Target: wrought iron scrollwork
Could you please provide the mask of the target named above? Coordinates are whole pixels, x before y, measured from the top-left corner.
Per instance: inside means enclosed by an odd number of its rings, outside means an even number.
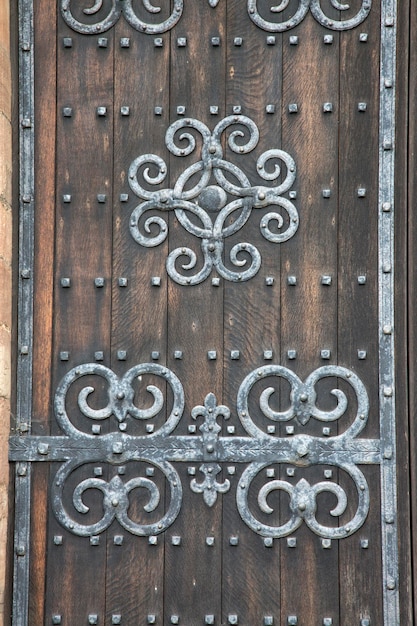
[[[184,129],[194,129],[202,138],[201,159],[190,166],[181,174],[173,187],[151,191],[145,188],[138,180],[140,174],[149,187],[159,185],[167,178],[167,167],[163,159],[154,154],[141,155],[133,161],[129,169],[129,184],[134,193],[144,201],[134,209],[130,219],[130,231],[136,242],[145,247],[154,247],[163,242],[168,234],[168,224],[162,216],[152,215],[145,219],[142,233],[141,224],[142,217],[152,209],[164,212],[173,211],[180,224],[190,233],[200,239],[204,260],[203,267],[194,274],[186,272],[194,269],[197,263],[197,257],[194,251],[187,247],[176,248],[168,255],[166,266],[169,276],[176,282],[183,285],[195,285],[205,280],[215,268],[220,276],[229,281],[246,281],[257,273],[261,264],[261,257],[257,248],[251,243],[243,242],[235,244],[229,252],[231,264],[243,270],[234,271],[224,265],[223,258],[224,240],[237,232],[245,225],[254,209],[275,208],[260,218],[260,229],[264,238],[274,243],[281,243],[292,237],[297,230],[299,222],[298,213],[293,203],[283,195],[290,190],[295,180],[296,170],[295,162],[289,154],[279,149],[272,149],[263,153],[257,160],[257,171],[261,179],[267,182],[282,180],[273,186],[253,185],[240,168],[224,159],[221,138],[226,129],[234,128],[228,137],[228,145],[231,151],[238,154],[246,154],[254,150],[259,140],[259,132],[255,123],[245,115],[227,116],[212,131],[200,121],[188,118],[176,121],[167,129],[166,144],[171,153],[179,157],[189,156],[196,148],[196,140],[192,132],[178,132]],[[177,268],[177,261],[182,257],[188,260],[182,265],[183,274]],[[198,181],[189,188],[190,183],[196,176]],[[235,218],[231,223],[228,218],[233,214]],[[158,233],[152,233],[152,227],[158,229]],[[152,166],[157,173],[151,174]]]
[[[306,16],[309,10],[315,19],[323,26],[336,31],[341,31],[354,28],[364,21],[369,14],[372,4],[372,0],[361,0],[361,6],[355,16],[347,19],[332,19],[326,16],[321,7],[322,0],[299,0],[298,7],[292,17],[278,22],[262,17],[258,10],[258,0],[248,0],[248,12],[251,19],[256,25],[264,30],[271,32],[285,32],[293,28],[302,22]],[[270,8],[271,14],[280,14],[289,6],[289,0],[282,0],[278,3]],[[351,5],[347,3],[342,3],[337,0],[330,0],[332,7],[337,10],[343,12],[350,9]]]
[[[85,23],[74,17],[71,7],[73,0],[61,0],[61,14],[68,25],[74,30],[83,34],[96,34],[105,32],[117,23],[122,14],[130,25],[137,30],[149,34],[159,34],[170,30],[176,25],[182,16],[184,5],[184,0],[174,0],[170,15],[160,22],[145,21],[138,16],[133,5],[133,0],[112,0],[111,6],[106,16],[95,23]],[[322,25],[333,30],[346,30],[354,28],[364,21],[371,10],[372,0],[361,0],[361,6],[355,16],[345,19],[332,19],[326,16],[321,6],[322,0],[299,0],[299,5],[293,16],[280,22],[276,22],[263,18],[258,11],[258,0],[248,0],[247,7],[250,18],[258,27],[271,32],[284,32],[298,25],[305,17],[310,10],[315,19]],[[159,14],[162,10],[160,6],[156,6],[149,0],[141,0],[143,10],[151,16]],[[100,14],[103,8],[103,0],[95,0],[93,6],[84,8],[83,13],[88,16]],[[281,0],[269,9],[272,14],[279,14],[288,8],[289,0]],[[333,8],[342,12],[351,9],[350,4],[341,2],[337,0],[329,0]],[[210,6],[214,8],[218,5],[219,0],[208,0]]]
[[[365,522],[370,506],[369,488],[364,474],[358,465],[381,463],[380,440],[357,438],[368,420],[369,402],[365,387],[356,374],[341,366],[321,367],[310,374],[304,382],[289,369],[279,365],[269,365],[255,369],[243,381],[237,395],[237,415],[248,436],[221,436],[220,417],[227,421],[232,413],[226,405],[218,405],[215,395],[209,392],[203,404],[192,408],[191,419],[201,420],[198,434],[183,436],[175,435],[175,429],[184,414],[184,395],[181,382],[168,368],[152,363],[136,365],[120,377],[103,365],[92,363],[78,366],[69,371],[58,387],[55,397],[55,414],[64,436],[48,437],[11,437],[11,460],[51,460],[63,462],[52,482],[52,508],[59,522],[69,531],[80,536],[92,536],[102,532],[116,520],[130,533],[141,536],[161,534],[175,521],[181,509],[183,496],[181,479],[173,463],[198,463],[203,479],[190,478],[190,490],[202,495],[207,506],[214,506],[219,495],[231,491],[231,480],[218,481],[223,462],[247,464],[236,486],[236,504],[242,519],[253,531],[265,537],[280,538],[293,532],[304,522],[314,533],[324,538],[342,539],[356,532]],[[302,468],[324,465],[336,468],[354,484],[357,494],[356,510],[346,522],[348,496],[344,486],[330,480],[312,483],[302,476],[297,483],[274,478],[262,484],[259,477],[264,468],[283,463]],[[313,436],[305,432],[283,437],[263,431],[253,420],[251,411],[274,423],[294,421],[300,429],[307,429],[310,418],[327,423],[345,419],[341,434],[323,437]],[[317,408],[316,386],[329,377],[345,382],[345,389],[334,389],[330,392],[336,399],[336,407],[327,411]],[[275,387],[264,387],[275,379],[285,379],[290,386],[290,407],[282,412],[270,408]],[[337,526],[317,520],[318,497],[323,491],[334,495],[337,504],[329,511],[332,517],[341,517]],[[84,465],[92,463],[106,464],[110,468],[131,467],[130,478],[124,481],[122,472],[86,477],[77,473]],[[126,432],[127,424],[166,415],[163,425],[145,435],[131,435]],[[147,385],[146,390],[153,398],[152,406],[147,409],[138,408],[142,388],[134,386],[134,380],[147,374],[163,384]],[[281,504],[280,522],[266,523],[267,515],[275,520],[269,498],[277,490],[288,495],[288,510]],[[90,511],[84,496],[90,490],[100,493],[102,502],[101,512]],[[138,489],[140,493],[142,516],[133,520],[128,512]],[[92,425],[109,420],[105,435],[93,428],[91,435],[82,424],[83,418]],[[92,408],[90,397],[98,388],[103,408]],[[74,410],[75,391],[79,416],[74,420],[68,413],[67,404]],[[142,463],[153,468],[149,474],[138,475]],[[170,407],[167,407],[167,384],[170,389]],[[84,387],[80,381],[84,376],[88,378]],[[252,510],[255,499],[258,508]],[[255,498],[248,496],[255,490]],[[103,380],[106,391],[103,397]]]

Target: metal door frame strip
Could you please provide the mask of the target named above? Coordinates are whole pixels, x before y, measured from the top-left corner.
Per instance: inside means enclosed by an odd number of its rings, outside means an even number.
[[[379,399],[380,433],[382,455],[381,466],[381,516],[384,618],[384,626],[393,626],[400,623],[399,602],[399,581],[397,507],[396,440],[395,410],[394,323],[394,204],[395,182],[395,129],[397,0],[381,0],[380,86],[379,139],[378,253],[379,341]]]
[[[17,378],[19,382],[17,388],[16,433],[31,434],[32,394],[33,340],[33,271],[34,249],[34,51],[33,0],[19,0],[19,189],[19,266],[18,307],[18,333]],[[29,593],[30,538],[31,491],[31,463],[17,462],[15,472],[15,523],[12,622],[12,626],[24,626],[28,624]]]
[[[395,425],[394,311],[394,251],[395,129],[397,0],[381,0],[380,88],[379,137],[379,188],[378,199],[379,225],[378,229],[379,269],[378,273],[379,291],[379,397],[380,433],[382,454],[381,465],[381,525],[382,541],[384,626],[400,625],[399,602],[399,585]],[[34,67],[33,0],[19,0],[19,167],[19,278],[18,301],[18,352],[17,375],[19,383],[17,391],[16,435],[31,435],[32,393],[34,215]],[[28,626],[29,588],[31,485],[31,462],[18,461],[15,472],[15,523],[12,626]]]

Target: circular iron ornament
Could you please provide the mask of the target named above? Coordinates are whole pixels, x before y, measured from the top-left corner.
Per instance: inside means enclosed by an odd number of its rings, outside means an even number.
[[[82,34],[99,34],[108,30],[116,24],[122,14],[128,23],[137,30],[151,35],[160,34],[168,31],[174,27],[181,18],[183,10],[183,0],[174,0],[171,14],[167,19],[159,23],[146,22],[140,19],[136,14],[132,4],[132,0],[112,0],[112,4],[107,16],[103,19],[95,23],[85,23],[81,22],[73,16],[71,9],[72,0],[61,0],[61,13],[64,20],[73,30]],[[103,4],[102,0],[96,0],[95,5],[82,11],[87,15],[95,15],[101,10]],[[153,6],[149,0],[142,0],[143,7],[149,14],[156,14],[160,12],[162,8]]]
[[[251,19],[257,26],[266,31],[273,32],[285,32],[293,28],[302,22],[309,10],[315,19],[323,26],[336,31],[341,31],[355,28],[367,18],[370,12],[372,5],[372,0],[361,0],[361,7],[354,17],[347,19],[331,19],[326,16],[321,7],[322,0],[299,0],[299,5],[294,15],[290,18],[280,22],[276,22],[265,19],[259,14],[258,7],[258,0],[248,0],[248,12]],[[282,13],[288,6],[288,0],[283,0],[277,5],[275,5],[270,8],[271,13]],[[342,3],[337,0],[330,0],[332,6],[337,10],[342,11],[346,11],[350,9],[352,5]]]
[[[94,363],[88,363],[73,368],[64,377],[58,387],[55,395],[54,404],[56,419],[65,434],[75,437],[81,435],[92,440],[96,437],[80,431],[73,425],[68,415],[66,407],[67,394],[71,386],[76,380],[86,376],[96,375],[107,383],[107,402],[105,406],[99,409],[92,408],[88,403],[88,399],[95,389],[91,386],[87,386],[81,389],[78,395],[78,406],[82,414],[89,419],[97,421],[115,417],[118,423],[126,425],[127,418],[131,417],[138,420],[148,420],[156,416],[162,409],[164,405],[164,395],[157,385],[147,385],[146,390],[153,398],[153,403],[148,409],[139,409],[135,403],[135,392],[133,386],[134,380],[144,375],[152,374],[157,376],[169,384],[173,393],[173,405],[170,413],[164,424],[153,433],[149,438],[158,435],[168,435],[173,431],[181,418],[184,408],[184,395],[182,385],[174,373],[166,367],[153,363],[138,364],[126,372],[124,376],[120,378],[110,369],[100,364]]]
[[[288,521],[277,527],[260,522],[249,509],[248,498],[251,485],[253,480],[269,463],[252,463],[242,474],[237,489],[237,506],[242,519],[253,531],[265,537],[278,538],[284,537],[292,533],[304,522],[314,533],[323,538],[334,539],[342,539],[355,533],[364,523],[368,515],[370,502],[369,489],[367,482],[362,472],[354,464],[339,462],[336,466],[345,471],[351,478],[355,484],[358,496],[358,504],[356,512],[352,519],[342,525],[329,527],[319,523],[316,518],[317,502],[318,493],[329,492],[337,497],[337,506],[329,512],[334,517],[339,517],[347,510],[347,496],[345,491],[340,485],[328,481],[316,483],[311,486],[307,480],[302,479],[295,484],[282,480],[274,480],[267,483],[258,491],[258,504],[261,511],[270,515],[274,510],[268,505],[267,498],[272,491],[280,490],[286,492],[290,498],[289,506],[290,512]]]
[[[202,267],[194,273],[198,259],[194,250],[184,246],[169,252],[166,263],[167,274],[176,282],[183,285],[196,285],[206,280],[214,268],[223,279],[236,282],[246,281],[255,276],[261,266],[261,256],[257,248],[249,242],[239,242],[229,250],[229,261],[238,270],[232,270],[223,263],[224,240],[239,231],[246,224],[254,209],[275,208],[260,219],[260,231],[263,237],[273,243],[284,243],[296,233],[299,223],[298,213],[292,201],[283,195],[291,189],[296,177],[296,166],[292,157],[281,149],[270,149],[259,156],[256,167],[258,176],[266,183],[280,182],[274,185],[253,185],[241,169],[223,158],[222,135],[228,129],[227,145],[233,153],[244,155],[253,151],[259,142],[259,132],[255,122],[243,115],[232,115],[221,120],[212,131],[201,121],[189,118],[177,120],[167,129],[165,141],[170,152],[177,157],[190,156],[196,149],[197,142],[192,130],[201,136],[201,159],[186,168],[171,189],[166,188],[153,191],[147,188],[163,184],[169,170],[164,160],[156,154],[141,155],[132,162],[129,169],[129,183],[133,192],[144,201],[133,210],[130,219],[130,233],[137,243],[146,247],[156,247],[168,237],[168,222],[162,215],[145,215],[153,209],[165,213],[173,211],[178,221],[185,230],[201,240],[203,259]]]
[[[135,477],[124,483],[118,474],[109,481],[96,477],[88,478],[79,483],[74,489],[72,501],[74,508],[81,514],[87,514],[90,509],[83,501],[83,495],[88,490],[95,490],[102,493],[102,516],[97,522],[86,524],[79,523],[68,513],[64,504],[64,490],[66,481],[72,472],[85,463],[71,460],[62,465],[55,477],[52,484],[52,508],[59,523],[75,535],[86,537],[100,534],[108,528],[115,519],[128,531],[133,535],[142,536],[156,535],[162,533],[174,522],[178,515],[182,504],[182,485],[178,474],[171,464],[165,461],[158,462],[144,458],[140,460],[155,466],[164,474],[170,487],[171,495],[169,509],[159,521],[147,524],[140,524],[130,519],[128,513],[130,503],[129,496],[134,489],[145,489],[149,495],[149,500],[143,507],[146,513],[151,513],[156,509],[160,501],[161,494],[157,486],[151,479],[142,477]]]

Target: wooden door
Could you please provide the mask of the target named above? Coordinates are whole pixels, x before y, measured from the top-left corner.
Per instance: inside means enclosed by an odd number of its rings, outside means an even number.
[[[160,624],[390,626],[408,622],[407,567],[399,557],[398,482],[406,490],[406,463],[397,463],[396,426],[402,432],[407,422],[396,386],[402,375],[402,335],[394,324],[395,238],[401,245],[405,215],[395,201],[396,42],[400,31],[395,0],[310,1],[228,0],[97,0],[93,6],[81,1],[20,0],[21,135],[18,399],[10,460],[17,462],[13,625]]]

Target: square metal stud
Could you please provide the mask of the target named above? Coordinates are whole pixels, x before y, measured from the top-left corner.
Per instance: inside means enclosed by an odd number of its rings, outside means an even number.
[[[186,109],[186,107],[182,105],[178,105],[176,109],[178,115],[185,115]]]
[[[207,353],[208,359],[211,360],[216,360],[217,358],[217,352],[214,350],[209,350]]]
[[[365,285],[366,283],[366,275],[359,275],[357,279],[358,284],[361,285]]]
[[[120,47],[123,48],[129,48],[130,46],[130,38],[126,37],[124,37],[120,39]]]
[[[191,466],[187,468],[187,474],[191,476],[195,476],[196,474],[196,468]]]
[[[239,360],[240,358],[240,351],[238,350],[231,350],[230,355],[231,359],[234,360]]]
[[[323,618],[323,626],[331,626],[333,625],[333,621],[332,618],[328,617],[324,617],[326,618]]]
[[[171,540],[171,544],[174,546],[180,546],[181,544],[181,537],[179,536],[172,536]]]
[[[220,46],[220,37],[218,36],[216,36],[211,38],[211,45],[214,47],[216,47]]]
[[[160,352],[158,351],[152,351],[151,355],[151,359],[154,360],[159,360],[160,356]]]
[[[297,351],[292,349],[291,349],[287,351],[287,357],[289,360],[293,360],[296,359],[297,355]]]
[[[297,191],[295,190],[289,192],[289,198],[292,199],[296,199],[297,197]]]
[[[101,425],[97,424],[93,424],[91,427],[91,430],[92,434],[96,435],[100,435],[101,431]]]
[[[63,47],[66,48],[72,48],[73,44],[73,41],[71,37],[64,37],[63,40]]]
[[[123,543],[124,539],[123,535],[115,535],[113,539],[113,544],[117,546],[121,546]]]
[[[273,626],[274,622],[273,616],[264,616],[263,621],[263,625],[266,626]]]
[[[146,427],[146,432],[149,433],[149,434],[154,432],[154,425],[152,424],[147,424]]]
[[[117,359],[120,361],[125,361],[127,357],[127,352],[124,350],[118,350],[117,353]]]
[[[287,435],[294,435],[295,429],[294,431],[294,426],[290,425],[287,425],[285,430]]]
[[[330,286],[332,282],[332,277],[329,275],[322,275],[321,278],[321,284],[325,286]]]
[[[186,47],[187,43],[187,38],[185,37],[180,37],[178,38],[177,39],[177,47]]]
[[[320,351],[320,353],[321,359],[325,360],[329,360],[331,356],[331,351],[328,349],[324,349]]]
[[[360,33],[359,36],[359,41],[362,43],[366,43],[368,40],[368,34],[366,33]]]
[[[265,537],[263,540],[264,546],[268,548],[272,548],[273,546],[273,541],[274,541],[272,537]]]
[[[364,538],[363,537],[360,541],[360,545],[362,549],[368,549],[369,545],[369,540]]]
[[[298,113],[298,104],[296,103],[290,103],[288,106],[288,111],[290,114],[294,114]]]
[[[290,45],[298,45],[299,41],[299,37],[297,36],[292,35],[289,37],[289,41]]]
[[[229,545],[233,546],[237,546],[239,542],[239,537],[237,536],[231,536],[229,539]]]
[[[329,34],[325,35],[324,34],[323,40],[324,44],[329,45],[333,44],[334,39],[333,35]]]
[[[122,623],[121,620],[121,615],[119,614],[115,614],[111,616],[113,617],[112,618],[111,623],[113,625],[118,625]]]
[[[233,114],[241,114],[242,112],[242,107],[240,105],[236,105],[232,107]]]
[[[62,112],[64,117],[72,117],[73,111],[74,110],[70,107],[66,106],[67,107],[63,107]]]
[[[267,428],[267,433],[270,434],[274,434],[276,431],[276,427],[273,425],[268,425]]]
[[[325,538],[321,540],[321,544],[323,549],[330,549],[331,547],[331,539],[330,539]]]
[[[212,106],[210,106],[210,114],[213,115],[217,115],[219,111],[219,107],[214,105]]]
[[[150,624],[155,624],[156,622],[156,616],[154,615],[149,615],[151,614],[147,615],[147,623]]]
[[[97,202],[101,204],[105,203],[107,199],[107,198],[106,194],[97,194]]]
[[[107,115],[107,107],[103,106],[99,106],[98,108],[97,106],[96,112],[98,116],[103,117]]]
[[[97,41],[97,46],[100,48],[107,48],[108,46],[108,39],[105,37],[99,37]]]
[[[63,361],[68,361],[69,359],[69,352],[67,351],[61,351],[60,354],[60,360]]]
[[[104,287],[105,281],[106,280],[102,277],[97,277],[94,279],[94,283],[96,288],[100,288]]]
[[[230,624],[234,625],[238,624],[238,616],[235,614],[229,614],[228,617],[228,624]]]
[[[323,427],[322,430],[323,435],[327,437],[330,436],[331,432],[331,431],[330,427]]]
[[[188,425],[188,432],[191,434],[195,434],[197,432],[197,428],[195,424],[190,424],[192,425]]]
[[[212,286],[217,287],[221,286],[220,285],[220,278],[218,277],[213,277],[211,281]]]
[[[242,46],[243,42],[243,38],[241,37],[235,37],[234,40],[234,44],[237,48],[238,47]]]
[[[149,536],[148,539],[148,544],[154,546],[158,544],[158,537],[156,536]]]
[[[98,536],[91,536],[90,539],[90,545],[94,546],[98,546],[100,543],[100,537]]]
[[[289,616],[288,615],[287,622],[288,626],[297,626],[298,624],[298,620],[297,616],[293,615]]]
[[[273,468],[267,468],[266,470],[266,474],[267,478],[274,478],[275,476],[275,469]]]
[[[287,284],[290,286],[295,286],[297,284],[297,280],[296,276],[292,275],[291,275],[287,277]]]
[[[287,467],[289,468],[286,468],[286,472],[287,476],[292,477],[296,476],[295,475],[295,468],[291,467]]]
[[[121,193],[119,196],[119,198],[120,202],[124,202],[122,203],[128,202],[129,198],[129,195],[126,193]]]
[[[183,357],[183,351],[179,350],[175,350],[174,353],[174,359],[179,360],[181,360]]]
[[[54,625],[58,625],[62,623],[61,615],[53,615],[52,618],[52,624]]]
[[[120,111],[121,115],[124,116],[129,116],[130,114],[130,107],[128,106],[121,106]]]
[[[207,536],[209,537],[206,537],[206,545],[210,547],[214,546],[215,541],[215,537],[211,536]]]
[[[324,472],[324,477],[327,479],[331,479],[333,475],[333,471],[330,469],[325,469]]]
[[[63,536],[61,535],[55,535],[53,541],[54,541],[54,545],[58,546],[63,544]]]
[[[270,276],[267,276],[265,279],[265,284],[268,286],[272,286],[274,283],[274,277]]]
[[[236,474],[236,467],[234,466],[229,466],[228,465],[227,470],[228,475],[233,476]]]
[[[93,471],[94,475],[94,476],[98,477],[103,475],[103,471],[102,467],[95,467]]]
[[[127,287],[128,283],[128,279],[125,277],[119,277],[118,282],[118,286],[123,288]]]
[[[265,360],[272,360],[273,356],[273,351],[271,350],[265,350],[263,354],[264,361]]]
[[[159,48],[163,47],[163,39],[159,37],[154,39],[154,47],[158,47]]]
[[[266,41],[267,45],[270,46],[274,46],[276,43],[276,38],[277,37],[269,35],[271,36],[267,36]]]
[[[65,288],[69,288],[71,285],[71,279],[68,277],[62,277],[60,281],[62,287]]]
[[[365,102],[358,102],[357,108],[359,112],[365,112],[367,109],[367,103]]]
[[[297,544],[297,540],[296,537],[288,537],[287,540],[287,547],[292,548],[296,548]]]
[[[158,287],[160,287],[161,283],[161,279],[159,276],[155,276],[151,278],[151,286]]]
[[[72,198],[71,194],[63,194],[62,199],[63,203],[70,203]]]
[[[370,626],[371,623],[369,618],[362,618],[360,622],[360,626]]]
[[[233,425],[228,425],[226,429],[228,434],[233,435],[235,432],[235,426]]]
[[[215,619],[214,615],[205,615],[205,624],[213,625],[215,623]]]
[[[361,198],[365,197],[366,195],[366,189],[361,187],[357,189],[357,196]]]
[[[161,106],[158,106],[154,107],[154,114],[158,116],[161,116],[163,111],[163,108]]]
[[[331,194],[331,190],[326,188],[322,190],[322,197],[327,199],[330,198]]]
[[[267,104],[265,108],[267,114],[274,114],[275,112],[275,105],[271,104]]]
[[[170,622],[171,624],[175,624],[175,625],[179,624],[179,616],[177,615],[171,615]]]
[[[333,104],[330,102],[325,102],[323,105],[323,112],[326,113],[331,113],[333,110]]]
[[[88,617],[88,624],[93,625],[99,624],[98,623],[98,615],[96,614],[90,614]]]
[[[365,350],[358,350],[357,352],[359,361],[360,360],[365,360],[367,357],[367,351]]]

